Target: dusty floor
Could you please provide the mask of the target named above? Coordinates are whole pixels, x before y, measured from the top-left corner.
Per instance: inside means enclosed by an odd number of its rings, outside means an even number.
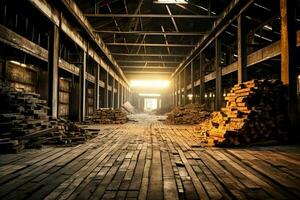
[[[0,199],[96,199],[148,199],[152,200],[167,199],[173,200],[180,199],[300,199],[300,148],[292,146],[238,149],[200,148],[199,139],[193,133],[192,128],[188,126],[176,126],[164,125],[153,116],[141,115],[132,116],[139,122],[130,122],[124,125],[101,125],[101,134],[96,138],[84,144],[75,147],[63,148],[46,147],[41,150],[29,150],[16,155],[0,155]]]

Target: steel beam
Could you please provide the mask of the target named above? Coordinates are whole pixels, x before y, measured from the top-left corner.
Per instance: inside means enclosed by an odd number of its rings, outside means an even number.
[[[214,19],[218,18],[218,16],[202,15],[178,15],[170,14],[172,15],[164,14],[84,14],[84,16],[91,18],[176,18],[195,19]]]
[[[198,55],[200,51],[204,49],[212,43],[239,15],[240,14],[252,4],[255,0],[250,0],[246,1],[240,0],[234,0],[236,1],[231,1],[231,2],[227,8],[220,16],[221,16],[214,24],[210,32],[206,35],[203,38],[189,54],[187,58],[181,63],[171,76],[171,78],[177,73],[179,73],[182,69],[186,67],[189,62]]]
[[[50,116],[54,118],[55,120],[58,116],[58,72],[59,54],[59,50],[60,38],[59,29],[60,28],[55,25],[53,25],[53,29],[51,30],[49,39],[48,62],[48,105],[50,109]]]
[[[151,36],[153,35],[158,36],[162,35],[171,36],[202,36],[208,33],[206,32],[167,32],[149,31],[122,31],[104,30],[94,30],[94,32],[102,34],[122,34],[139,35],[144,35]]]
[[[119,64],[120,63],[143,63],[141,64],[145,63],[152,64],[158,63],[156,64],[162,64],[162,63],[166,64],[168,63],[172,64],[181,63],[178,61],[155,61],[139,60],[117,60]]]
[[[146,44],[142,43],[106,43],[107,46],[143,46],[150,47],[148,46],[153,47],[184,47],[182,48],[189,47],[195,47],[195,45],[189,44],[166,44],[156,43],[158,44],[152,43],[144,43]]]
[[[184,57],[187,55],[183,54],[136,54],[120,53],[112,53],[112,55],[117,56],[134,56],[143,57],[141,56],[148,57]],[[138,44],[134,46],[139,46]],[[135,61],[131,61],[129,62],[133,62]]]

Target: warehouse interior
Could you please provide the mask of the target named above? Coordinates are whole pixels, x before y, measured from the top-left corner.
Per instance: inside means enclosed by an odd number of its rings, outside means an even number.
[[[300,199],[300,137],[298,132],[300,119],[300,30],[300,0],[85,0],[0,0],[0,199],[138,199],[142,200],[225,199]]]

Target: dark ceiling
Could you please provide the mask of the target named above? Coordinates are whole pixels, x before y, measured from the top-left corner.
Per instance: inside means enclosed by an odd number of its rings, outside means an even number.
[[[213,23],[231,1],[229,0],[189,0],[188,4],[159,4],[149,0],[76,0],[76,2],[82,11],[88,18],[93,27],[95,32],[99,34],[110,50],[125,74],[129,79],[134,75],[148,74],[150,77],[157,74],[169,76],[192,49],[197,42],[202,38],[204,34],[210,31]],[[280,36],[279,0],[258,0],[246,10],[247,25],[249,29],[249,34],[255,35],[257,43],[268,43],[277,40]],[[229,46],[236,44],[236,27],[235,22],[222,34],[222,43]],[[259,25],[263,23],[268,26],[263,27]]]

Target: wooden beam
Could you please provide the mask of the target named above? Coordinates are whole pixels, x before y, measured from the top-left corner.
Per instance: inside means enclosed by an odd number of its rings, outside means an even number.
[[[50,116],[54,118],[55,120],[58,116],[58,73],[59,53],[59,48],[60,40],[59,29],[60,28],[55,25],[53,25],[53,27],[50,33],[49,42],[48,47],[49,45],[48,56],[48,92],[48,105],[50,108]]]
[[[83,63],[81,69],[80,68],[79,89],[80,90],[79,92],[80,104],[79,102],[80,110],[79,108],[80,121],[84,121],[85,120],[86,110],[86,69],[87,53],[85,52],[83,52]]]
[[[238,29],[237,27],[238,35],[238,42],[237,40],[238,46],[238,64],[237,68],[238,74],[238,83],[241,83],[247,80],[247,41],[246,24],[246,20],[244,15],[243,14],[238,17]]]
[[[250,54],[247,59],[247,67],[251,67],[252,66],[262,62],[276,57],[281,55],[281,41],[277,41],[265,47]],[[234,72],[237,71],[237,62],[235,62],[223,68],[222,69],[222,74],[223,76]],[[208,82],[214,80],[216,76],[215,77],[215,72],[213,72],[205,76],[205,82]],[[296,46],[299,47],[300,47],[300,31],[297,31],[297,42]]]
[[[48,61],[48,51],[20,35],[16,33],[8,28],[0,24],[0,41],[19,50],[20,50],[33,56],[44,61]]]
[[[200,95],[199,100],[200,104],[204,104],[205,102],[205,97],[204,99],[205,91],[205,83],[204,79],[205,77],[204,64],[205,58],[203,53],[201,52],[200,51],[199,58],[200,58],[199,63],[200,66],[198,67],[200,68],[199,71],[199,77],[200,81],[199,88],[200,92],[199,90],[199,97]]]
[[[215,42],[215,61],[216,79],[216,86],[215,94],[216,92],[215,99],[215,110],[219,110],[221,109],[222,101],[222,74],[220,65],[221,51],[221,43],[219,38],[217,38]]]
[[[295,132],[299,126],[299,117],[297,89],[297,83],[298,79],[297,75],[296,58],[297,60],[296,49],[297,40],[296,35],[296,0],[280,0],[281,29],[281,79],[284,84],[288,86],[288,111],[290,124],[289,125],[289,132],[291,135],[291,139],[299,139],[300,137]]]
[[[187,79],[186,81],[187,77],[187,72],[186,74],[187,70],[186,68],[183,72],[183,85],[184,83],[183,88],[184,89],[183,96],[184,94],[183,99],[183,105],[186,105],[187,103]]]
[[[191,89],[192,99],[192,103],[195,103],[195,99],[194,84],[194,61],[192,61],[191,64],[191,72],[190,70],[191,74],[190,72],[191,80]]]
[[[95,77],[96,79],[96,83],[94,84],[95,86],[95,90],[94,95],[95,93],[94,100],[94,109],[99,109],[100,107],[100,96],[99,81],[100,67],[97,63],[96,70],[95,74],[96,73]]]
[[[109,103],[108,100],[109,102],[109,97],[108,93],[109,95],[108,90],[109,92],[108,86],[109,76],[108,72],[106,72],[106,76],[104,77],[106,77],[105,86],[105,107],[109,108],[108,107]]]

